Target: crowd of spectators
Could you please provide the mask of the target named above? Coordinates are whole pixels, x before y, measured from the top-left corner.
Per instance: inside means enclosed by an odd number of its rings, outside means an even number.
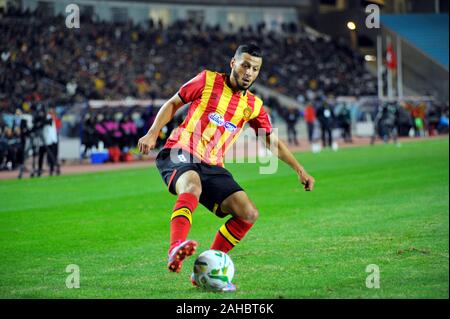
[[[167,99],[185,82],[204,68],[225,72],[229,72],[229,60],[239,44],[251,41],[257,42],[264,51],[264,61],[259,82],[281,93],[302,99],[311,99],[318,95],[370,95],[376,93],[376,82],[372,75],[365,70],[363,58],[340,41],[312,35],[295,24],[286,25],[279,31],[269,31],[263,23],[256,28],[249,27],[232,32],[225,32],[217,26],[198,25],[190,21],[178,21],[166,27],[150,20],[147,25],[128,24],[117,24],[110,22],[95,22],[83,15],[80,29],[66,29],[64,16],[42,17],[38,12],[7,12],[0,20],[0,48],[1,60],[0,85],[0,108],[14,108],[21,104],[50,99],[54,103],[69,103],[77,100],[100,99],[148,98],[154,96]]]

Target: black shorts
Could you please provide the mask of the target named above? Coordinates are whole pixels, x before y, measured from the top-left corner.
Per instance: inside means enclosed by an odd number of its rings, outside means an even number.
[[[196,171],[200,176],[202,191],[199,202],[209,210],[221,218],[227,215],[221,211],[220,206],[225,199],[232,194],[243,189],[233,178],[232,174],[222,167],[210,165],[201,161],[190,153],[181,149],[174,149],[164,148],[158,154],[156,160],[156,165],[161,175],[169,190],[172,194],[176,195],[175,186],[178,179],[184,172],[191,170]],[[175,156],[170,156],[171,150]]]

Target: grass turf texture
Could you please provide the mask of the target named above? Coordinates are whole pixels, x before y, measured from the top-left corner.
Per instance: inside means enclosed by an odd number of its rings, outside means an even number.
[[[170,216],[175,197],[167,192],[155,167],[47,178],[6,181],[0,181],[0,298],[448,298],[449,266],[448,139],[404,143],[400,149],[391,144],[343,149],[338,152],[326,151],[319,154],[301,153],[296,155],[317,180],[315,191],[309,194],[301,189],[295,176],[287,165],[281,162],[276,175],[259,175],[257,164],[227,164],[228,168],[259,208],[260,218],[244,239],[230,254],[236,266],[235,282],[238,287],[237,293],[225,295],[200,291],[191,285],[189,279],[195,257],[186,261],[180,274],[169,273],[166,268]],[[190,237],[201,244],[196,255],[208,248],[223,221],[200,206],[194,215]],[[80,266],[80,289],[69,289],[65,287],[66,267],[69,263]],[[366,289],[366,266],[370,264],[377,264],[381,270],[380,289]]]

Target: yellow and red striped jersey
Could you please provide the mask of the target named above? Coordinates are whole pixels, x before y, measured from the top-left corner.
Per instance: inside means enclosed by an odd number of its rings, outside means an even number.
[[[173,131],[165,144],[165,148],[182,148],[210,165],[224,166],[224,155],[230,147],[238,138],[247,121],[254,130],[263,129],[266,134],[270,134],[272,130],[269,118],[263,106],[263,101],[249,91],[233,91],[230,87],[227,74],[205,70],[183,85],[178,92],[179,97],[186,103],[191,103],[188,110],[187,115],[182,124]]]

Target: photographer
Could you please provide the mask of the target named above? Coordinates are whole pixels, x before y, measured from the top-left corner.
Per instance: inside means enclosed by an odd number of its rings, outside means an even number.
[[[399,108],[395,102],[388,102],[382,104],[378,112],[374,121],[374,134],[371,139],[371,144],[373,145],[375,141],[377,135],[383,139],[384,143],[388,143],[391,137],[396,145],[397,143],[398,132],[399,114]]]
[[[18,133],[20,137],[20,142],[17,154],[17,164],[19,168],[19,172],[18,179],[22,178],[25,167],[25,161],[27,153],[27,140],[31,134],[29,127],[32,123],[28,124],[28,120],[32,121],[31,115],[22,113],[22,109],[16,109],[16,115],[15,126]]]
[[[335,116],[332,105],[328,101],[324,101],[322,105],[318,108],[317,113],[317,117],[319,121],[321,128],[322,145],[324,148],[328,146],[331,148],[333,143],[332,130],[335,124]]]
[[[57,163],[57,158],[58,140],[56,124],[51,112],[46,112],[45,108],[41,106],[38,106],[35,115],[34,119],[33,130],[37,138],[38,142],[40,142],[39,151],[37,177],[41,176],[43,171],[43,163],[44,155],[47,155],[47,160],[49,167],[49,174],[53,176],[56,166],[56,172],[59,176],[60,171],[58,161]]]
[[[3,133],[0,139],[0,148],[2,169],[9,170],[14,170],[17,165],[17,158],[20,147],[20,137],[18,133],[18,130],[7,126],[3,129]]]
[[[0,171],[6,169],[6,162],[8,146],[5,129],[6,131],[6,126],[0,123]]]

